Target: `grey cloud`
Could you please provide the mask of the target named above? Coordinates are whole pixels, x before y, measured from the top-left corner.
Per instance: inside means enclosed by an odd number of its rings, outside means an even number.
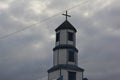
[[[85,69],[85,76],[86,76],[91,80],[102,80],[100,79],[107,80],[107,79],[111,80],[115,79],[118,80],[119,78],[120,70],[119,72],[120,67],[119,63],[120,55],[119,56],[120,51],[119,49],[120,45],[119,28],[119,9],[118,0],[114,0],[114,2],[109,6],[99,11],[94,12],[94,15],[93,15],[89,17],[84,17],[80,11],[80,8],[77,8],[70,11],[71,16],[73,17],[68,20],[77,28],[78,31],[77,36],[77,47],[79,50],[79,65]],[[60,16],[57,16],[44,23],[35,25],[36,27],[31,28],[22,32],[18,33],[0,41],[0,79],[3,80],[36,80],[41,78],[47,75],[47,69],[51,67],[52,65],[52,49],[54,46],[54,42],[55,40],[50,38],[50,36],[54,34],[55,35],[54,29],[62,23],[64,18]],[[25,1],[14,0],[13,2],[8,5],[10,5],[9,9],[4,12],[0,15],[0,33],[3,35],[9,33],[25,27],[25,24],[21,22],[17,21],[16,21],[11,17],[9,16],[13,16],[18,19],[23,19],[24,21],[31,20],[36,21],[42,18],[43,19],[50,15],[40,14],[36,14],[27,8],[31,5],[28,4],[33,0],[23,0]],[[49,10],[53,10],[58,9],[62,10],[65,8],[78,1],[69,0],[71,1],[67,2],[69,1],[59,1],[51,0],[49,5],[47,5]],[[111,28],[113,32],[111,32],[107,29]],[[94,24],[97,23],[99,24]]]

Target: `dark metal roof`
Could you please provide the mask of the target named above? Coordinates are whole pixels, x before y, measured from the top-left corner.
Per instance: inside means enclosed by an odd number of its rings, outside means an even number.
[[[74,27],[69,21],[65,20],[59,27],[54,30],[56,31],[66,29],[74,30],[76,33],[77,31]]]
[[[83,80],[88,80],[88,78],[83,78]]]
[[[77,53],[78,51],[78,49],[72,45],[67,45],[69,44],[65,45],[67,44],[63,44],[59,45],[54,48],[53,49],[54,52],[56,49],[72,49],[76,51]]]
[[[77,71],[82,72],[85,70],[75,65],[65,64],[60,64],[55,66],[54,66],[48,70],[48,73],[53,72],[60,69],[69,70],[73,70]]]

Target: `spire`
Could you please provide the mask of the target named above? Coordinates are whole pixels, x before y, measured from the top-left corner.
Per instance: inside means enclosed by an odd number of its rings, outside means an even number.
[[[71,15],[68,15],[67,11],[66,10],[66,14],[62,14],[62,15],[66,16],[66,20],[59,26],[55,29],[56,32],[60,30],[67,29],[73,30],[73,31],[77,32],[77,31],[74,27],[67,19],[67,17],[71,17]]]
[[[62,14],[66,17],[66,20],[59,26],[55,29],[56,33],[56,37],[55,46],[53,49],[53,67],[48,70],[48,80],[83,80],[83,75],[84,69],[80,68],[78,65],[78,49],[76,47],[76,34],[77,30],[74,27],[67,19],[67,18],[72,16],[68,15],[67,11],[66,10],[66,14]]]
[[[63,22],[60,26],[55,29],[55,31],[57,31],[65,29],[69,29],[74,31],[77,32],[77,31],[74,27],[70,22],[66,20],[66,21]]]

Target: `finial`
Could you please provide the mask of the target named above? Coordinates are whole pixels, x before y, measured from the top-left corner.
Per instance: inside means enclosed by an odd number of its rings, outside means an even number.
[[[71,15],[68,15],[67,10],[66,9],[66,14],[61,14],[65,16],[66,16],[66,21],[67,19],[67,17],[71,17]]]

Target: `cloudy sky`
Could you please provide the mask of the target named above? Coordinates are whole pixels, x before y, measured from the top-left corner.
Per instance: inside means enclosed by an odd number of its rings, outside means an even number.
[[[89,80],[119,80],[120,78],[120,0],[0,0],[0,80],[40,80],[45,79],[47,75],[47,71],[52,65],[52,50],[55,44],[55,33],[54,29],[58,27],[65,19],[65,17],[61,15],[66,9],[69,9],[69,13],[73,17],[69,18],[69,20],[75,27],[77,30],[77,47],[79,50],[79,66],[85,69],[85,73],[84,74],[86,78],[87,76]],[[29,27],[31,28],[26,29],[24,28]],[[10,34],[13,33],[15,34]]]

